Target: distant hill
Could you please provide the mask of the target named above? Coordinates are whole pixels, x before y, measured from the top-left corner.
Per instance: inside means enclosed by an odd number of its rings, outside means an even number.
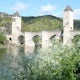
[[[51,30],[62,29],[62,19],[54,16],[48,15],[43,15],[45,16],[31,17],[22,17],[23,24],[24,26],[22,28],[23,31],[26,31],[24,30],[29,31],[38,31],[47,30]]]
[[[45,16],[32,17],[34,16],[30,17],[22,17],[22,30],[25,31],[36,31],[49,30],[58,30],[56,29],[62,30],[63,28],[63,19],[61,18],[50,15],[43,15]],[[80,30],[80,20],[74,20],[74,29],[76,29]]]
[[[8,14],[4,12],[0,12],[0,17],[5,17],[10,16]]]
[[[23,17],[22,15],[22,31],[24,32],[25,31],[29,31],[33,32],[34,31],[38,31],[49,30],[50,31],[55,30],[59,29],[57,30],[62,30],[63,28],[63,19],[55,16],[49,15],[46,15],[42,16],[33,17],[35,16],[26,17]],[[11,15],[10,15],[6,13],[1,13],[0,11],[0,27],[6,27],[7,32],[10,32],[11,28],[10,30],[11,26],[11,22],[12,18],[11,20]],[[80,30],[80,20],[74,20],[74,29],[76,29]]]

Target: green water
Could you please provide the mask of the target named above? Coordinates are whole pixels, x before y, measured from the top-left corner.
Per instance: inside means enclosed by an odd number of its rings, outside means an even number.
[[[29,49],[30,51],[27,50],[27,49],[25,49],[24,47],[7,47],[7,48],[0,48],[0,63],[6,62],[9,61],[9,58],[10,60],[16,59],[18,56],[20,56],[20,54],[25,54],[25,55],[29,55],[35,53],[38,50],[34,49],[34,50],[36,50],[36,51],[33,51],[33,49]],[[26,51],[27,51],[27,52]],[[32,51],[32,52],[31,52]]]
[[[31,52],[28,53],[24,51],[26,50],[22,47],[9,47],[5,48],[0,48],[0,80],[12,80],[10,79],[6,79],[10,77],[7,76],[11,75],[11,71],[10,70],[11,67],[16,67],[17,63],[16,60],[18,60],[19,56],[22,55],[26,55],[27,56],[32,54],[35,52],[29,53]]]

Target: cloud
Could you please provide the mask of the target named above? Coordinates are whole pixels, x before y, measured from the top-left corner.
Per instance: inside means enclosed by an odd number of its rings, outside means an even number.
[[[75,18],[78,18],[76,17],[80,16],[80,9],[76,9],[75,8],[74,13]]]
[[[55,6],[48,4],[46,5],[41,7],[41,9],[40,9],[42,14],[47,13],[48,14],[53,12],[56,8]]]
[[[27,9],[30,5],[29,3],[24,3],[19,1],[15,3],[14,6],[11,7],[12,10],[20,12],[21,11],[23,11]]]

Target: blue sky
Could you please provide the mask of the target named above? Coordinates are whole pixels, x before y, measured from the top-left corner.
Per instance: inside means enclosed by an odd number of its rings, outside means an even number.
[[[61,17],[63,16],[63,11],[66,6],[69,5],[71,6],[74,12],[74,18],[76,18],[80,19],[80,0],[1,0],[0,3],[0,12],[5,12],[11,14],[12,14],[16,11],[18,11],[19,12],[21,16],[33,16],[48,15],[53,15]]]

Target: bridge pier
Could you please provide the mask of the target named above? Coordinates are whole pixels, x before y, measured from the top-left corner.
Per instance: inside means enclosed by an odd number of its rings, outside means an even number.
[[[49,44],[50,41],[49,40],[49,35],[48,31],[42,31],[42,49],[44,50],[49,47],[50,42]]]
[[[25,52],[33,52],[35,48],[35,45],[33,41],[32,40],[32,36],[31,32],[25,32]]]

